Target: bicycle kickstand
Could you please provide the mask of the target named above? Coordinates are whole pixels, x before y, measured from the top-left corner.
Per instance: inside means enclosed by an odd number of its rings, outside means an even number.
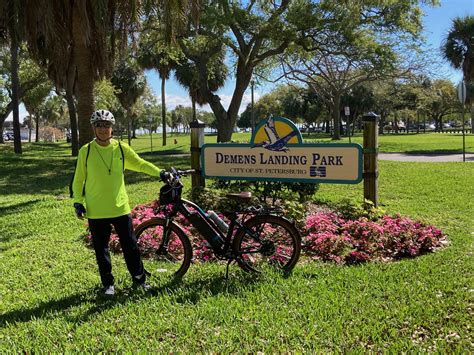
[[[229,259],[227,263],[226,272],[225,280],[228,281],[229,269],[230,264],[234,261],[233,259]]]

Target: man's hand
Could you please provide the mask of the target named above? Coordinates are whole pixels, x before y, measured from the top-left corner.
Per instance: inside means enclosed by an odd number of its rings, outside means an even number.
[[[79,219],[83,219],[85,217],[86,211],[85,207],[82,204],[78,203],[74,203],[74,206],[76,215]]]

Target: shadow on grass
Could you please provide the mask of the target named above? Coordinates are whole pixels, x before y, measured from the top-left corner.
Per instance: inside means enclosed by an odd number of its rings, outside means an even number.
[[[443,155],[458,154],[462,154],[462,149],[455,149],[457,150],[449,149],[437,149],[435,150],[428,150],[430,151],[424,150],[417,150],[405,151],[404,154],[411,155],[422,155],[426,156]]]
[[[176,279],[172,280],[161,286],[155,287],[148,291],[137,290],[131,287],[117,292],[115,296],[111,297],[101,296],[99,288],[92,289],[88,292],[77,293],[69,296],[41,303],[31,308],[11,311],[0,316],[0,328],[3,328],[10,324],[20,322],[27,322],[33,319],[52,319],[58,317],[58,312],[66,312],[62,315],[73,323],[83,323],[103,312],[118,305],[124,305],[130,302],[134,302],[148,298],[156,297],[161,295],[178,294],[174,299],[177,303],[189,304],[190,303],[195,304],[199,302],[203,296],[214,296],[221,293],[234,294],[238,294],[242,293],[242,285],[248,287],[253,285],[258,278],[252,275],[247,274],[243,275],[232,276],[227,280],[222,276],[213,276],[209,278],[204,278],[189,282],[182,282]],[[67,311],[72,308],[86,303],[92,303],[92,306],[77,316],[70,316]]]
[[[35,199],[33,200],[32,200],[15,204],[2,207],[0,207],[0,216],[5,216],[11,214],[21,213],[24,209],[30,208],[35,204],[43,200],[39,199]]]
[[[72,178],[76,159],[63,155],[64,149],[55,144],[45,144],[47,143],[35,144],[33,143],[26,147],[23,155],[17,155],[9,151],[4,147],[0,147],[1,158],[0,165],[0,195],[19,194],[47,194],[47,195],[63,193],[68,186]],[[164,169],[174,166],[185,168],[190,168],[190,159],[189,155],[178,156],[157,154],[140,154],[147,160]],[[126,183],[137,183],[151,178],[146,175],[139,173],[127,171],[125,175],[126,177]]]
[[[69,183],[74,169],[75,160],[67,157],[58,158],[54,158],[49,155],[46,158],[41,156],[33,157],[26,154],[22,156],[16,156],[12,154],[7,154],[2,156],[2,160],[0,164],[0,179],[1,183],[0,192],[1,195],[15,194],[31,194],[33,193],[46,194],[60,193]]]

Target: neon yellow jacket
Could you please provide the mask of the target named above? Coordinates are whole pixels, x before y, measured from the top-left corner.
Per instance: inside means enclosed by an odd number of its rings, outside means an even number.
[[[72,186],[73,196],[74,203],[81,203],[85,205],[87,213],[87,218],[95,219],[102,218],[112,218],[121,216],[130,213],[129,199],[125,187],[122,157],[118,141],[111,139],[110,144],[105,147],[100,146],[95,140],[90,143],[89,155],[87,159],[87,172],[86,167],[87,145],[84,145],[79,151],[77,164]],[[125,162],[124,169],[145,173],[152,176],[159,176],[161,170],[151,163],[146,161],[138,156],[129,145],[121,142]],[[85,183],[85,194],[83,197],[83,189]]]

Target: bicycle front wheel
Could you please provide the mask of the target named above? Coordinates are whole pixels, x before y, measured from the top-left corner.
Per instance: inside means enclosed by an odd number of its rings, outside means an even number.
[[[263,272],[267,268],[272,268],[286,272],[290,272],[296,264],[299,258],[301,250],[301,238],[299,232],[292,223],[283,217],[272,215],[257,215],[244,222],[244,227],[239,229],[236,234],[234,239],[233,246],[234,250],[239,257],[237,260],[240,267],[249,272]]]
[[[190,265],[192,258],[192,247],[188,238],[182,229],[172,221],[167,228],[168,236],[164,238],[165,225],[166,221],[161,218],[152,218],[136,227],[135,232],[140,252],[143,257],[152,259],[157,272],[167,274],[173,277],[182,277],[187,271]]]

